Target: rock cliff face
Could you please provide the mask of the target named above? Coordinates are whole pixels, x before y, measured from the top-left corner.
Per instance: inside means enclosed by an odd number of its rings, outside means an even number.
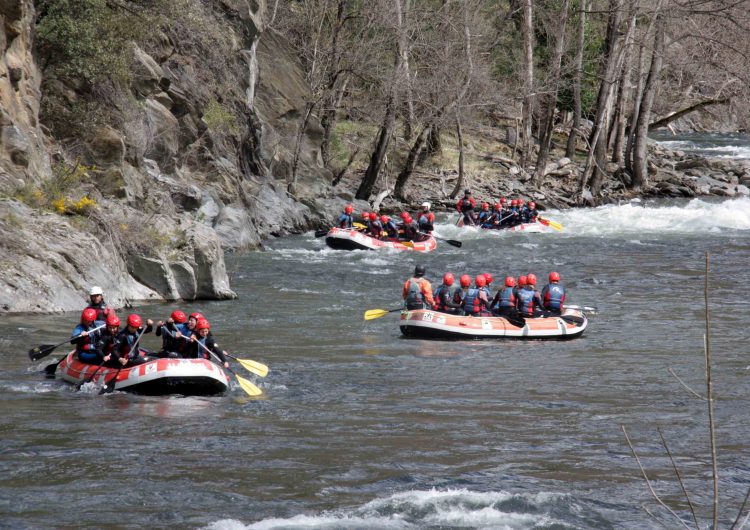
[[[79,79],[46,76],[35,61],[34,5],[32,0],[0,1],[0,206],[0,312],[80,310],[89,285],[102,285],[109,303],[120,306],[127,300],[225,298],[233,297],[224,265],[223,251],[256,248],[264,237],[309,227],[318,218],[316,198],[324,193],[331,176],[323,169],[319,150],[320,128],[317,118],[311,117],[303,135],[299,135],[309,91],[293,52],[283,38],[264,27],[267,5],[259,0],[219,0],[208,7],[195,0],[208,35],[186,43],[177,28],[167,28],[143,42],[133,42],[129,80],[110,82],[106,93],[95,93]],[[54,118],[71,112],[85,102],[106,100],[106,119],[95,122],[84,133],[72,132]],[[40,117],[43,100],[49,107]]]

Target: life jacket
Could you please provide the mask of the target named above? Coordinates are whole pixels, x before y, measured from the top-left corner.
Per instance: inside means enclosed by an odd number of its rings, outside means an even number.
[[[97,342],[101,335],[100,329],[92,333],[91,331],[97,327],[95,322],[93,326],[84,326],[82,323],[77,325],[73,332],[72,337],[78,337],[74,343],[76,346],[76,352],[79,353],[91,351],[96,349],[95,343]],[[79,338],[78,336],[85,331],[90,332],[88,335]]]
[[[528,289],[524,288],[519,290],[517,294],[518,298],[517,302],[519,311],[521,311],[524,316],[533,316],[535,303],[535,297],[536,291],[533,289]]]
[[[106,331],[102,336],[101,343],[101,349],[104,356],[110,355],[114,351],[117,341],[117,336],[119,335],[119,331],[117,334],[113,335]]]
[[[134,358],[138,356],[140,352],[133,353],[131,350],[143,330],[143,327],[139,328],[133,333],[129,333],[127,326],[117,335],[117,341],[119,344],[119,356],[122,358]]]
[[[387,234],[389,238],[398,238],[398,228],[395,222],[391,219],[390,219],[383,227]]]
[[[510,287],[504,287],[499,293],[499,298],[497,304],[497,308],[514,308],[516,305],[516,297],[514,293],[514,288]]]
[[[378,220],[374,221],[368,221],[367,228],[368,233],[373,237],[379,239],[381,236],[383,228],[381,222]]]
[[[475,287],[469,288],[464,298],[463,307],[465,314],[474,315],[479,313],[485,309],[485,302],[480,297],[480,289]]]
[[[339,217],[338,224],[339,222],[339,228],[344,228],[351,229],[353,224],[353,219],[351,215],[344,213]]]
[[[529,210],[528,215],[528,219],[530,223],[533,223],[537,221],[538,214],[538,210],[536,209],[532,209],[534,210]]]
[[[543,290],[543,301],[545,309],[554,310],[562,310],[565,294],[563,286],[557,283],[547,284]]]
[[[406,308],[411,310],[416,309],[423,309],[427,307],[424,296],[421,290],[421,279],[413,278],[409,280],[409,286],[407,296],[405,300]]]
[[[457,292],[460,291],[460,287],[454,285],[452,286],[448,286],[442,283],[433,294],[435,301],[435,310],[445,312],[451,312],[455,311],[455,308],[448,305],[448,302],[455,303],[455,297]]]
[[[404,240],[410,240],[412,241],[416,239],[417,235],[417,229],[414,222],[408,224],[404,222],[403,228],[403,232],[402,236]]]
[[[94,321],[106,321],[106,317],[111,312],[106,303],[102,300],[99,304],[93,304],[89,303],[87,308],[91,308],[97,310],[97,315]]]
[[[457,208],[460,212],[464,213],[469,210],[473,210],[476,204],[474,198],[468,199],[463,198],[458,201]]]
[[[434,218],[434,214],[431,212],[425,212],[423,211],[418,213],[417,217],[417,221],[418,225],[422,231],[431,231],[433,228]]]

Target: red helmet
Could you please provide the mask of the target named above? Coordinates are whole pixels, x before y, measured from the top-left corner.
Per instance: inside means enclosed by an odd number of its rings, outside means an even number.
[[[444,274],[443,278],[443,282],[444,284],[449,286],[453,285],[454,281],[454,275],[449,272]]]
[[[471,283],[471,279],[469,275],[465,274],[460,277],[460,283],[461,287],[469,287]]]
[[[403,211],[400,215],[401,219],[404,220],[408,217],[410,217],[409,213],[405,211]]]
[[[495,210],[499,210],[501,207],[501,203],[497,202],[494,206]]]
[[[81,317],[81,322],[92,322],[96,320],[97,314],[97,310],[96,310],[92,308],[87,308],[83,310]]]
[[[530,209],[535,209],[536,207],[536,203],[534,201],[530,201],[528,205]]]
[[[349,204],[345,206],[344,211],[346,214],[350,214],[353,213],[353,205]]]
[[[127,324],[130,326],[137,328],[141,326],[142,324],[142,320],[140,316],[136,314],[130,314],[127,319]]]
[[[489,285],[493,282],[493,276],[489,273],[484,273],[485,281],[486,279],[486,284]]]
[[[502,197],[500,200],[501,205],[502,204],[506,204],[507,203],[507,199],[506,197]]]
[[[518,279],[517,283],[519,287],[525,286],[527,283],[527,276],[523,275],[521,276],[519,276]]]
[[[520,206],[524,204],[524,200],[519,198],[518,201],[518,205]]]
[[[510,276],[507,276],[505,279],[505,286],[508,287],[514,287],[516,283],[515,278]]]
[[[119,326],[121,322],[119,318],[114,314],[110,314],[107,318],[106,321],[106,325],[109,326]]]
[[[407,217],[403,219],[405,223],[409,224],[413,222],[413,220],[411,216],[407,214]]]
[[[210,324],[207,320],[203,318],[198,321],[196,327],[197,330],[206,329],[210,330]]]
[[[362,219],[366,221],[369,219],[369,212],[362,212]]]
[[[486,280],[484,274],[479,274],[481,275],[477,275],[475,279],[475,283],[476,287],[484,287],[486,284]]]
[[[517,199],[513,199],[511,202],[511,206],[516,206],[518,205],[518,201]]]
[[[482,209],[484,210],[488,210],[489,208],[489,204],[487,202],[483,202],[482,205]]]
[[[179,323],[184,323],[187,321],[187,317],[184,312],[183,312],[179,310],[176,310],[171,313],[171,317],[174,322]]]
[[[552,271],[554,272],[550,272],[549,277],[549,281],[560,281],[560,275],[558,272]]]
[[[535,275],[530,273],[531,274],[526,275],[527,285],[536,285],[537,279]]]
[[[369,217],[370,221],[375,222],[378,218],[378,214],[374,212],[369,213]]]
[[[197,312],[193,312],[195,313],[191,313],[190,318],[191,318],[197,321],[203,319],[204,319],[204,317],[201,313]]]
[[[386,215],[381,215],[380,218],[381,223],[385,223],[384,224],[390,221],[390,218]]]

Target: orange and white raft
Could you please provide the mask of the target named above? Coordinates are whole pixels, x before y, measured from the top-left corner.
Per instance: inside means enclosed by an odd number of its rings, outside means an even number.
[[[400,327],[402,334],[408,337],[431,339],[476,339],[499,338],[536,339],[570,339],[581,336],[587,327],[588,320],[581,310],[565,309],[561,316],[526,318],[523,327],[514,326],[505,317],[478,317],[455,315],[429,310],[403,310],[400,319]]]
[[[134,366],[120,369],[104,367],[98,370],[91,381],[98,384],[110,383],[113,377],[116,377],[114,389],[148,395],[166,395],[171,394],[194,395],[212,395],[225,392],[230,386],[228,376],[221,367],[205,359],[184,359],[162,358]],[[78,384],[88,380],[99,366],[78,361],[74,353],[70,353],[58,366],[57,371],[66,382]]]
[[[345,229],[334,227],[328,233],[325,240],[327,245],[333,249],[344,250],[377,250],[382,249],[405,250],[411,250],[419,252],[429,252],[435,249],[437,245],[436,239],[430,235],[426,235],[422,238],[416,241],[407,241],[396,239],[388,239],[380,240],[364,234],[354,229]]]

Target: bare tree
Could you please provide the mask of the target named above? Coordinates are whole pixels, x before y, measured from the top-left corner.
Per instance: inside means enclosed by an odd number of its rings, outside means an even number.
[[[573,96],[574,104],[573,119],[566,147],[566,157],[573,159],[575,153],[576,139],[579,132],[581,121],[582,106],[581,101],[581,91],[583,60],[583,55],[585,43],[586,14],[589,8],[589,0],[581,0],[577,30],[576,53],[574,63],[575,74],[573,80]]]
[[[531,148],[533,144],[531,136],[532,128],[534,93],[533,92],[534,70],[533,47],[533,0],[522,0],[523,18],[522,32],[524,56],[524,94],[522,108],[522,133],[521,166],[525,167],[531,155]]]

